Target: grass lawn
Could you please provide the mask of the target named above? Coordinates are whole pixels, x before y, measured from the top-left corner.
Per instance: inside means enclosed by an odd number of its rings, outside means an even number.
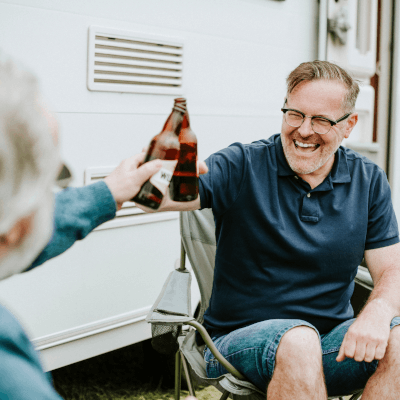
[[[52,372],[55,387],[59,394],[66,400],[174,400],[174,356],[169,357],[158,354],[151,348],[150,341],[146,341],[133,345],[71,365],[58,369]],[[222,394],[212,386],[204,387],[194,386],[198,400],[218,400]],[[188,395],[188,390],[181,390],[181,396],[182,400]],[[186,384],[182,378],[182,385],[184,389]]]
[[[174,356],[170,357],[160,355],[152,350],[149,340],[96,357],[52,371],[55,388],[62,397],[67,400],[174,400]],[[212,387],[202,387],[196,386],[196,395],[199,400],[218,400],[222,394]],[[189,394],[187,390],[181,390],[181,400]],[[184,380],[182,380],[183,389],[186,389]]]

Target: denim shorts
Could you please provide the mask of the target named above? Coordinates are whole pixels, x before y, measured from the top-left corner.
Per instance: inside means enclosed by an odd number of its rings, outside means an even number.
[[[370,363],[364,362],[358,362],[353,359],[347,358],[339,364],[336,360],[343,339],[348,329],[355,319],[351,319],[339,325],[327,334],[319,335],[317,329],[306,321],[298,320],[269,320],[257,323],[234,331],[222,336],[217,336],[213,341],[220,353],[239,371],[251,382],[261,390],[266,391],[267,384],[270,380],[274,372],[276,351],[283,335],[289,330],[297,326],[308,326],[316,331],[320,338],[322,349],[323,367],[329,396],[336,396],[354,393],[363,388],[370,377],[375,371],[379,362],[375,360]],[[206,346],[204,353],[208,378],[216,378],[227,372],[214,357]],[[400,317],[395,317],[391,323],[391,329],[400,324]]]

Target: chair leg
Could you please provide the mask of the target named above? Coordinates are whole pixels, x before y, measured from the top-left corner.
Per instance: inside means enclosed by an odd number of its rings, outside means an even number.
[[[188,387],[190,395],[194,397],[196,396],[194,388],[192,379],[188,366],[187,362],[182,352],[180,352],[182,365],[184,370],[185,375],[187,382]]]
[[[175,356],[175,400],[180,400],[181,380],[181,368],[182,366],[180,354],[180,350],[178,350]]]
[[[222,395],[220,399],[221,400],[226,400],[229,396],[230,392],[226,390],[225,390]]]

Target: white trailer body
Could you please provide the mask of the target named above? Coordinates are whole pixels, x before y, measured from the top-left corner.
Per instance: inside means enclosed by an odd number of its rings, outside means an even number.
[[[317,58],[319,9],[317,0],[200,0],[117,0],[113,1],[1,0],[0,5],[0,47],[2,52],[20,61],[38,76],[44,96],[59,120],[61,154],[74,173],[74,186],[81,186],[104,176],[123,159],[139,152],[161,128],[172,107],[174,98],[181,95],[187,98],[192,127],[198,138],[200,160],[236,141],[247,143],[280,132],[282,117],[280,110],[285,94],[285,78],[290,71],[301,62]],[[144,319],[180,253],[178,213],[151,215],[137,214],[135,207],[126,207],[116,219],[105,224],[62,255],[32,271],[0,282],[0,300],[19,318],[42,355],[46,370],[50,370],[150,338],[150,329]],[[107,89],[91,86],[88,82],[96,73],[104,76],[104,68],[100,73],[93,70],[104,64],[92,64],[97,50],[90,47],[90,34],[100,28],[102,36],[115,40],[122,37],[146,47],[156,44],[181,48],[181,70],[175,78],[179,85],[168,86],[170,77],[152,77],[152,85],[134,84],[129,74],[126,85],[113,83],[111,78],[120,73],[118,69],[103,82]],[[193,300],[193,307],[200,297],[196,294]],[[111,50],[111,54],[118,55],[119,50]]]

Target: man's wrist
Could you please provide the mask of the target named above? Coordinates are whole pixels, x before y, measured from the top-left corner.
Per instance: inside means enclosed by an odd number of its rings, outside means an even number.
[[[390,322],[398,313],[396,309],[388,300],[381,298],[375,298],[368,301],[363,310],[361,311],[360,316],[370,314],[374,314],[374,316],[379,318],[384,319]]]

